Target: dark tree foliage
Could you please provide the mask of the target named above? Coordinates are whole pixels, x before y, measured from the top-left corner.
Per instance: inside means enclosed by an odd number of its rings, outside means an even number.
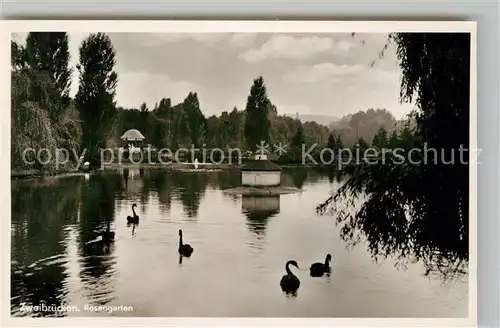
[[[72,69],[69,67],[70,58],[68,42],[68,36],[66,32],[30,32],[27,37],[24,56],[28,65],[37,71],[47,73],[53,82],[61,100],[61,106],[55,106],[51,109],[55,111],[54,116],[59,114],[58,109],[60,110],[69,104],[70,98],[69,94],[70,90]]]
[[[148,135],[149,135],[150,131],[150,119],[149,110],[146,103],[144,102],[143,102],[140,107],[140,130],[143,134]]]
[[[253,84],[250,90],[245,110],[246,116],[244,131],[247,147],[253,151],[255,151],[258,145],[260,145],[261,141],[268,143],[270,140],[270,129],[269,112],[270,102],[268,98],[267,91],[263,78],[260,76],[254,80]]]
[[[201,111],[197,93],[190,92],[186,98],[183,103],[183,107],[186,114],[187,123],[189,128],[190,134],[190,138],[191,144],[196,147],[200,146],[205,135],[206,123],[206,119]]]
[[[359,138],[356,143],[355,148],[359,148],[362,152],[363,151],[369,148],[370,145],[362,138]]]
[[[333,134],[330,134],[327,141],[327,148],[332,149],[332,150],[336,149],[336,143],[335,138]]]
[[[77,65],[80,75],[80,82],[78,91],[75,98],[76,104],[83,122],[83,142],[88,154],[93,158],[98,155],[99,148],[103,148],[116,110],[114,96],[115,98],[118,77],[114,69],[116,61],[116,53],[109,36],[104,33],[96,33],[88,36],[81,44],[79,51],[79,64]]]
[[[47,107],[50,118],[54,121],[60,121],[63,116],[69,115],[74,117],[76,113],[68,113],[74,111],[72,101],[69,94],[70,90],[72,69],[70,66],[70,58],[68,40],[68,36],[66,32],[30,32],[26,39],[26,44],[23,55],[26,62],[27,67],[29,67],[39,75],[46,75],[53,87],[51,88],[53,96],[51,99],[51,104]],[[74,140],[79,131],[79,124],[72,123],[69,128],[64,128],[60,125],[55,126],[57,127],[60,140],[59,145],[66,149],[76,149]]]
[[[153,134],[151,142],[156,146],[161,148],[170,145],[171,133],[172,126],[171,122],[173,115],[173,111],[170,98],[162,98],[159,103],[158,107],[153,113],[153,125],[150,130],[153,129]],[[148,137],[147,133],[145,137]]]
[[[292,139],[291,146],[294,147],[301,147],[305,142],[305,138],[302,126],[299,126],[299,127],[294,135]]]
[[[333,133],[328,136],[326,147],[329,151],[323,155],[323,161],[326,163],[334,164],[334,159],[335,161],[337,154],[338,156],[338,147],[336,143],[336,139]],[[330,181],[333,182],[333,181],[334,180]]]
[[[26,47],[11,41],[11,131],[11,162],[13,170],[38,170],[44,172],[50,172],[55,170],[54,156],[44,165],[37,161],[31,164],[22,159],[22,152],[30,147],[36,150],[43,148],[49,149],[54,155],[56,148],[64,148],[68,150],[78,150],[78,146],[81,136],[81,126],[78,115],[71,101],[67,101],[65,89],[60,87],[70,83],[69,77],[66,83],[59,83],[67,70],[67,62],[62,58],[61,51],[67,48],[67,39],[61,36],[60,32],[51,37],[51,32],[38,33],[38,42],[33,42],[33,34],[29,34]],[[42,55],[35,56],[32,54],[43,54],[47,58],[54,58],[53,66],[49,70],[41,64],[45,61],[38,58]],[[68,161],[67,165],[56,167],[60,170],[67,170],[72,163]],[[54,40],[60,40],[54,44]]]
[[[404,102],[416,97],[415,130],[407,125],[402,131],[393,133],[388,142],[391,148],[396,145],[408,151],[412,148],[435,148],[439,156],[443,151],[448,162],[451,153],[455,152],[455,163],[445,165],[442,160],[434,162],[429,158],[426,166],[424,153],[420,152],[420,163],[415,163],[416,157],[412,155],[413,163],[389,156],[384,163],[350,166],[344,171],[351,176],[342,187],[317,210],[323,213],[329,209],[336,213],[338,222],[342,225],[342,236],[347,240],[359,241],[361,237],[366,240],[374,257],[387,256],[398,256],[404,265],[406,260],[422,260],[428,267],[427,273],[437,270],[446,275],[466,272],[466,264],[468,260],[469,226],[469,164],[460,162],[459,149],[469,147],[470,34],[456,33],[396,33],[389,39],[397,45],[397,54],[402,71],[401,96]],[[348,203],[348,207],[340,207],[344,198]]]
[[[20,45],[16,42],[12,40],[11,41],[11,65],[12,69],[16,70],[22,68],[26,65],[25,48]]]
[[[48,112],[52,120],[56,120],[65,110],[68,106],[70,102],[69,92],[71,81],[71,69],[69,66],[68,38],[66,33],[62,32],[30,32],[26,39],[26,46],[21,46],[11,40],[11,63],[14,69],[23,69],[24,74],[29,75],[29,82],[25,80],[24,96],[20,97],[24,101],[28,100],[37,101],[42,101],[42,105]],[[50,84],[50,88],[45,87]]]
[[[341,136],[337,136],[335,140],[336,149],[340,149],[344,148],[343,142],[342,141],[340,137]]]
[[[387,146],[388,145],[388,141],[387,132],[382,126],[379,131],[374,137],[372,142],[372,146],[376,148],[381,149]]]

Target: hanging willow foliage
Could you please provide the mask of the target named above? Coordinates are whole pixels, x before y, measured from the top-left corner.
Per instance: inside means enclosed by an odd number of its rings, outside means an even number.
[[[71,155],[73,150],[77,151],[81,138],[81,126],[78,113],[72,104],[62,107],[57,117],[52,118],[49,111],[56,106],[61,106],[58,94],[53,82],[48,74],[22,65],[21,67],[13,67],[11,78],[11,113],[12,117],[11,136],[11,164],[13,169],[28,170],[40,170],[46,172],[53,172],[56,168],[55,164],[56,148],[66,148]],[[42,163],[32,157],[40,151]],[[62,170],[69,169],[64,165],[60,165],[57,169]],[[25,152],[29,149],[34,149],[35,152]],[[22,157],[26,153],[26,160]]]
[[[427,267],[427,272],[437,272],[447,277],[466,272],[468,260],[469,180],[469,164],[460,162],[457,153],[460,147],[469,149],[470,35],[455,33],[396,33],[391,35],[389,41],[395,43],[402,74],[401,87],[401,101],[416,100],[415,118],[416,126],[413,133],[398,137],[407,153],[413,148],[435,148],[438,155],[444,154],[448,161],[454,151],[455,162],[451,164],[443,163],[442,158],[434,162],[422,154],[412,157],[414,163],[398,162],[388,154],[384,163],[370,164],[363,163],[345,168],[343,173],[349,176],[345,183],[325,202],[317,207],[318,213],[333,213],[341,227],[341,236],[353,245],[362,240],[366,241],[372,256],[377,259],[389,256],[398,258],[403,265],[410,261],[422,261]]]

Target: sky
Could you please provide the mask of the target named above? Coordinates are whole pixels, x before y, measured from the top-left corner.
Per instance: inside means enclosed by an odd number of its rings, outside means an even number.
[[[219,33],[109,33],[116,52],[116,70],[119,79],[116,96],[117,105],[126,108],[138,108],[144,101],[150,109],[163,98],[171,97],[173,105],[181,102],[189,92],[197,92],[201,109],[206,116],[218,115],[223,111],[230,111],[235,106],[240,109],[244,109],[251,85],[256,77],[263,76],[269,98],[276,106],[279,114],[295,115],[296,113],[312,115],[325,115],[339,117],[371,108],[386,108],[398,119],[404,117],[413,107],[399,102],[400,84],[400,71],[397,60],[395,46],[390,45],[380,60],[379,55],[387,41],[388,34],[344,34]],[[71,63],[74,68],[78,62],[78,48],[88,33],[68,33]],[[78,88],[78,74],[74,69],[71,95],[75,95]],[[12,36],[18,43],[25,39],[26,33],[17,33]],[[369,66],[372,60],[378,60],[373,68]]]

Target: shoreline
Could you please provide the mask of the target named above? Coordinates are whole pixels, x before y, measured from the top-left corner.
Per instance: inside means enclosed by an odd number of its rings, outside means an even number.
[[[108,164],[105,164],[103,169],[97,171],[115,170],[120,168],[137,169],[168,169],[189,172],[214,172],[224,170],[237,169],[242,166],[239,164],[220,164],[198,163],[198,169],[196,170],[193,163],[168,163],[164,164],[158,163],[153,164],[141,163],[136,164],[132,163],[118,164],[120,163],[112,163]],[[82,175],[86,173],[92,173],[76,169],[63,170],[54,172],[42,172],[38,170],[33,170],[11,169],[11,173],[10,176],[11,180],[21,180],[39,178],[47,178],[72,175]],[[310,164],[306,165],[298,164],[281,164],[277,163],[283,168],[295,168],[299,167],[304,168],[311,168],[324,167],[324,165],[320,165]]]
[[[147,169],[158,169],[165,168],[163,169],[182,170],[194,170],[194,163],[164,163],[166,164],[158,163],[122,163],[123,164],[116,163],[104,164],[104,170],[109,169],[129,168],[136,169],[144,168]],[[240,167],[236,164],[208,164],[198,163],[198,170],[202,171],[205,170],[211,170],[232,169]]]
[[[23,180],[41,178],[47,178],[62,177],[67,176],[82,175],[86,173],[80,170],[74,169],[72,170],[67,170],[56,172],[42,172],[38,170],[11,170],[11,180]]]

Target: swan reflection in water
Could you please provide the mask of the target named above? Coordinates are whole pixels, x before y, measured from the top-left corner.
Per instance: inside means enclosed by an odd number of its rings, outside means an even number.
[[[127,227],[133,226],[132,227],[131,233],[134,238],[136,234],[135,228],[136,230],[136,227],[140,224],[138,223],[132,223],[128,222],[127,225]]]

